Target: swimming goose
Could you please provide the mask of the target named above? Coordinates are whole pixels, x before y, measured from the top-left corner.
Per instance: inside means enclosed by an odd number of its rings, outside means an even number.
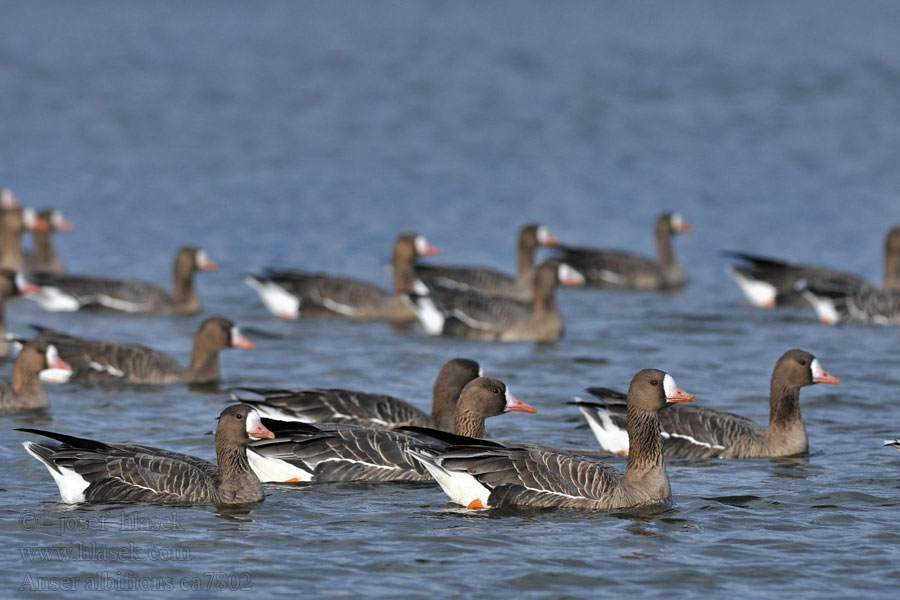
[[[217,465],[197,457],[130,443],[108,443],[35,429],[17,429],[57,440],[59,444],[23,442],[26,451],[45,466],[59,487],[62,501],[68,503],[148,502],[166,504],[201,504],[210,503],[222,506],[256,503],[265,500],[262,485],[248,464],[247,447],[251,439],[270,438],[274,435],[263,426],[257,413],[246,405],[232,405],[221,413],[215,434]]]
[[[234,389],[233,399],[251,404],[265,417],[278,420],[311,423],[340,423],[387,429],[408,425],[413,425],[451,431],[454,423],[457,401],[462,390],[470,381],[483,375],[480,365],[475,361],[463,358],[454,358],[443,365],[434,383],[432,397],[432,410],[430,416],[404,400],[388,395],[339,389],[271,389],[246,387]]]
[[[555,292],[557,284],[569,286],[584,284],[584,279],[580,273],[556,259],[548,259],[539,267],[533,283],[534,297],[532,302],[528,303],[506,298],[436,286],[429,288],[426,293],[410,293],[409,297],[415,307],[416,313],[426,332],[431,335],[442,335],[486,340],[547,342],[560,339],[563,334],[563,320],[557,305]]]
[[[39,340],[31,340],[24,344],[13,364],[12,382],[0,381],[0,414],[44,408],[48,406],[48,398],[41,384],[41,379],[48,381],[64,381],[72,373],[69,365],[59,358],[57,350],[53,345]]]
[[[854,290],[838,287],[819,288],[804,282],[798,285],[803,296],[812,306],[821,322],[832,325],[851,322],[879,325],[893,325],[900,324],[900,289],[890,289],[884,290],[871,287],[865,287]]]
[[[192,383],[214,382],[219,379],[219,351],[229,348],[254,349],[254,344],[244,336],[233,322],[225,317],[216,316],[205,319],[199,326],[194,338],[190,366],[185,368],[169,355],[141,345],[112,341],[82,338],[32,325],[39,333],[38,338],[56,346],[61,357],[72,366],[73,372],[70,381],[81,383],[99,383],[122,382],[143,384]]]
[[[56,273],[65,273],[65,267],[51,240],[52,232],[67,232],[73,230],[73,224],[58,210],[45,209],[37,214],[42,221],[48,223],[48,227],[31,231],[34,242],[34,252],[25,252],[25,269],[30,272],[37,271]]]
[[[614,250],[566,246],[562,247],[562,259],[584,275],[587,285],[610,288],[618,288],[642,290],[666,290],[680,287],[685,283],[686,279],[683,267],[676,258],[672,244],[673,234],[690,231],[691,227],[679,213],[664,213],[654,221],[654,233],[657,250],[657,259],[653,259],[627,252]]]
[[[10,345],[7,339],[7,334],[5,316],[5,303],[7,299],[23,293],[31,293],[41,291],[38,287],[28,282],[22,274],[8,269],[4,269],[0,268],[0,357],[5,357],[10,355]]]
[[[732,458],[777,457],[800,455],[808,452],[808,439],[801,417],[799,402],[799,389],[815,383],[838,384],[838,379],[828,374],[813,355],[802,350],[795,349],[785,352],[776,364],[772,374],[770,390],[770,425],[765,428],[742,416],[699,406],[670,406],[659,412],[664,456],[674,458]],[[629,450],[629,437],[625,430],[626,416],[625,402],[622,394],[605,388],[588,388],[590,393],[601,399],[600,403],[576,401],[603,449],[611,453],[627,454]]]
[[[509,297],[524,301],[530,301],[533,296],[533,282],[535,275],[534,255],[538,246],[554,246],[559,244],[558,239],[551,234],[546,227],[538,224],[527,224],[520,229],[517,247],[517,277],[512,277],[500,271],[486,268],[433,264],[415,264],[415,276],[429,286],[438,285],[443,287],[474,291],[495,296]]]
[[[743,261],[745,265],[740,266],[734,265],[727,268],[749,301],[756,306],[770,308],[776,306],[805,306],[808,299],[815,304],[811,298],[804,299],[804,289],[826,290],[833,294],[849,295],[875,287],[859,275],[824,267],[790,263],[786,261],[756,256],[751,254],[730,251],[725,253]],[[886,235],[884,247],[884,270],[881,290],[900,290],[900,226],[890,229]]]
[[[658,413],[667,403],[693,401],[693,397],[677,387],[673,378],[663,371],[648,369],[635,374],[628,392],[628,431],[635,443],[624,473],[593,457],[533,445],[515,446],[507,444],[477,443],[450,446],[440,450],[424,447],[411,448],[408,452],[423,463],[452,501],[472,509],[517,505],[524,506],[610,510],[671,503],[671,491],[662,456]]]
[[[201,308],[201,303],[194,286],[194,273],[198,271],[212,271],[218,268],[203,249],[193,246],[184,246],[176,252],[173,267],[174,288],[172,294],[157,284],[133,280],[102,278],[88,276],[45,273],[32,274],[33,282],[42,287],[41,293],[25,296],[37,302],[47,311],[76,311],[85,307],[101,307],[129,313],[166,313],[182,315],[197,314]]]
[[[393,293],[367,281],[304,271],[267,268],[264,275],[249,275],[244,281],[258,293],[262,301],[273,315],[287,319],[294,319],[302,317],[329,317],[341,316],[356,320],[385,319],[396,322],[406,322],[415,320],[415,315],[406,302],[403,293],[413,288],[414,282],[413,264],[417,257],[438,254],[439,250],[423,236],[409,233],[400,235],[395,240],[392,257],[394,288]]]
[[[264,419],[265,424],[276,433],[276,438],[253,443],[248,450],[251,465],[262,482],[285,482],[410,481],[424,481],[432,479],[424,467],[407,453],[408,448],[441,443],[432,439],[424,440],[402,432],[349,425],[328,423],[315,425]],[[484,423],[486,418],[512,411],[534,413],[536,409],[516,399],[502,381],[481,376],[467,384],[460,395],[455,417],[454,432],[462,436],[485,437]]]
[[[24,254],[21,237],[25,229],[33,231],[49,229],[49,222],[37,216],[33,209],[19,206],[5,209],[0,212],[0,267],[20,272],[24,267]]]

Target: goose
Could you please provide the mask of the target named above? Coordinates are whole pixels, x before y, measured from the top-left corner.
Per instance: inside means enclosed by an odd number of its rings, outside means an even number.
[[[65,267],[51,240],[52,232],[67,232],[72,230],[74,226],[59,210],[45,209],[37,214],[38,218],[47,223],[49,227],[32,230],[34,242],[34,252],[25,252],[25,269],[30,272],[39,271],[59,274],[65,272]]]
[[[818,288],[806,282],[797,284],[803,296],[813,308],[822,323],[833,325],[851,322],[878,325],[893,325],[900,324],[900,289],[879,289],[871,287],[864,287],[850,290],[837,286]]]
[[[725,254],[743,261],[745,265],[732,265],[726,269],[735,280],[748,300],[755,306],[770,308],[776,306],[805,306],[811,298],[804,298],[804,289],[828,290],[846,295],[876,287],[859,275],[825,267],[791,263],[786,261],[739,252],[727,251]],[[884,247],[884,268],[882,284],[882,290],[900,290],[900,226],[891,228],[886,235]]]
[[[275,389],[244,387],[234,388],[232,399],[252,405],[266,418],[277,420],[310,423],[339,423],[386,429],[409,425],[421,426],[448,431],[453,429],[457,401],[462,390],[469,382],[484,375],[482,369],[476,361],[464,358],[453,358],[443,365],[433,385],[431,415],[427,414],[406,401],[389,395],[338,389]]]
[[[360,280],[304,271],[267,268],[264,274],[248,276],[244,281],[258,293],[265,306],[273,315],[286,319],[296,319],[302,317],[333,317],[340,316],[357,320],[386,319],[395,322],[409,322],[415,320],[415,315],[406,302],[403,294],[414,286],[413,264],[417,257],[439,254],[439,250],[422,235],[407,233],[397,237],[393,248],[392,261],[394,288],[393,293],[371,283]]]
[[[534,223],[523,226],[519,231],[517,247],[517,276],[512,277],[502,272],[486,268],[433,264],[415,264],[415,274],[417,279],[430,286],[438,285],[443,287],[475,291],[494,296],[510,297],[523,301],[530,301],[533,296],[533,282],[535,275],[534,255],[538,246],[555,246],[559,244],[559,240],[551,234],[545,226]]]
[[[16,271],[22,271],[24,267],[24,254],[21,237],[24,230],[36,231],[49,229],[49,223],[38,216],[32,208],[18,206],[6,208],[0,212],[0,267]]]
[[[770,419],[767,429],[748,419],[734,414],[698,406],[679,405],[666,407],[659,414],[664,456],[672,458],[733,458],[778,457],[801,455],[808,453],[808,439],[801,417],[799,402],[799,388],[817,383],[839,385],[839,380],[829,374],[811,353],[793,348],[782,355],[773,369],[770,390]],[[622,394],[605,388],[588,388],[590,393],[601,399],[600,403],[576,401],[602,448],[609,452],[626,455],[629,451],[629,437],[626,431],[626,403]]]
[[[254,349],[255,345],[245,337],[231,320],[220,316],[206,318],[200,325],[195,335],[190,366],[185,368],[169,355],[141,345],[112,341],[82,338],[38,326],[33,326],[39,333],[38,338],[54,345],[62,358],[72,366],[73,372],[70,381],[89,384],[116,382],[123,382],[139,384],[202,383],[217,381],[219,377],[219,351],[228,348]]]
[[[193,456],[130,443],[109,443],[38,429],[22,428],[17,430],[56,440],[59,444],[23,442],[26,451],[45,466],[57,484],[64,503],[148,502],[162,504],[213,504],[224,506],[256,503],[265,500],[262,485],[249,466],[246,449],[251,439],[272,438],[273,434],[263,426],[256,411],[246,405],[232,405],[221,412],[215,434],[217,465]]]
[[[33,281],[42,288],[42,292],[25,296],[37,302],[47,311],[76,311],[86,307],[100,307],[135,314],[166,313],[182,315],[191,315],[200,312],[201,303],[194,286],[194,272],[216,270],[217,266],[202,249],[195,246],[183,246],[176,252],[173,268],[174,292],[170,293],[157,284],[133,280],[102,278],[89,276],[46,273],[36,273],[32,275]]]
[[[889,440],[885,440],[883,443],[884,446],[892,446],[899,450],[900,450],[900,438],[895,438],[897,439]]]
[[[658,414],[668,403],[693,401],[694,397],[678,388],[672,376],[660,370],[647,369],[637,373],[632,380],[628,394],[628,430],[635,443],[624,473],[594,457],[528,444],[520,446],[476,441],[444,448],[414,447],[407,451],[425,466],[452,501],[470,509],[510,506],[522,506],[614,510],[649,505],[666,505],[671,503],[671,491],[663,460]]]
[[[564,332],[563,321],[557,305],[555,291],[557,284],[569,286],[584,284],[584,277],[567,264],[555,259],[548,259],[538,268],[533,285],[534,294],[533,301],[528,303],[496,296],[435,286],[428,289],[426,293],[412,293],[408,295],[416,310],[416,314],[427,334],[470,338],[483,340],[548,342],[560,339]]]
[[[32,340],[25,343],[14,362],[11,382],[0,381],[0,414],[39,409],[48,407],[48,398],[41,384],[41,380],[57,382],[64,381],[71,373],[71,367],[59,357],[57,350],[54,345],[38,340]]]
[[[586,285],[599,287],[644,290],[668,290],[680,287],[685,283],[686,278],[683,267],[676,258],[672,244],[672,235],[690,231],[691,227],[679,213],[663,213],[654,221],[654,233],[657,250],[656,260],[623,251],[585,247],[562,246],[562,259],[585,276]]]
[[[313,425],[264,419],[264,423],[276,434],[275,438],[252,443],[248,450],[250,464],[262,482],[337,482],[360,481],[376,482],[389,481],[426,481],[432,479],[424,467],[407,453],[408,448],[439,442],[432,439],[426,441],[405,433],[374,428],[330,423]],[[509,412],[536,413],[535,409],[512,395],[504,383],[494,378],[480,377],[468,383],[460,395],[455,417],[454,432],[462,436],[485,437],[485,418]]]
[[[10,355],[10,344],[7,338],[7,333],[5,315],[5,304],[6,300],[19,294],[39,292],[40,288],[32,284],[21,274],[9,269],[4,269],[0,268],[0,357],[6,357]]]

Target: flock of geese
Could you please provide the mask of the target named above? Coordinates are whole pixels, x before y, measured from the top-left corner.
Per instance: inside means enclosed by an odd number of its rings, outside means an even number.
[[[130,443],[108,443],[40,429],[19,429],[51,440],[24,442],[25,450],[49,470],[64,502],[212,503],[222,506],[261,502],[266,482],[436,481],[452,501],[473,510],[514,505],[605,510],[669,504],[672,494],[663,459],[710,457],[733,458],[792,456],[808,453],[809,445],[799,406],[800,387],[839,383],[811,353],[795,349],[784,352],[772,371],[769,424],[765,427],[741,416],[691,404],[695,397],[679,388],[671,374],[650,368],[636,372],[626,393],[590,387],[594,400],[575,400],[604,452],[628,455],[625,473],[591,455],[533,444],[486,439],[485,419],[509,412],[536,413],[535,409],[514,396],[503,382],[485,375],[477,361],[456,357],[443,365],[434,381],[431,414],[393,396],[340,389],[282,389],[242,387],[230,391],[235,402],[220,413],[215,433],[216,463],[171,451]],[[420,262],[439,251],[420,234],[398,235],[392,251],[393,289],[385,289],[365,281],[297,270],[270,269],[245,279],[271,314],[284,319],[333,317],[363,320],[382,319],[404,327],[418,322],[427,334],[504,341],[553,341],[563,336],[563,320],[556,301],[557,285],[584,285],[654,291],[679,288],[686,276],[673,251],[672,237],[691,228],[678,213],[666,213],[655,219],[656,259],[605,249],[565,246],[542,225],[528,224],[519,231],[516,275],[481,268]],[[201,248],[189,246],[179,249],[174,259],[172,291],[141,281],[67,274],[49,236],[72,226],[58,211],[36,212],[21,205],[9,190],[3,190],[0,223],[0,301],[21,294],[52,311],[75,311],[88,307],[132,313],[196,314],[202,309],[193,274],[217,267]],[[215,381],[219,376],[218,354],[222,349],[255,347],[228,318],[213,316],[203,321],[196,333],[190,365],[184,366],[162,352],[131,343],[83,338],[39,327],[28,340],[6,336],[1,352],[8,354],[18,347],[11,382],[0,387],[0,414],[48,407],[42,382],[124,382],[154,384]],[[884,285],[879,288],[850,273],[742,254],[730,271],[751,302],[764,307],[807,301],[827,323],[851,320],[879,323],[900,322],[900,228],[887,235]],[[21,237],[26,229],[34,235],[34,252],[24,252]],[[535,265],[536,248],[553,247],[553,256]],[[886,442],[900,448],[900,439]]]

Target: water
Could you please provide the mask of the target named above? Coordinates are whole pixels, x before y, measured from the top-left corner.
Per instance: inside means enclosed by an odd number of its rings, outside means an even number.
[[[60,207],[76,224],[76,231],[56,238],[71,271],[133,276],[168,284],[172,253],[183,242],[201,244],[222,269],[197,277],[206,313],[229,315],[259,344],[256,352],[225,351],[219,389],[53,386],[47,413],[2,417],[7,439],[0,445],[0,530],[4,544],[0,583],[4,592],[57,586],[34,597],[89,597],[93,588],[248,593],[381,597],[486,596],[546,597],[645,596],[844,597],[896,594],[900,546],[896,525],[900,455],[880,442],[900,434],[896,328],[820,326],[808,310],[761,311],[749,308],[724,272],[720,249],[738,249],[831,265],[880,279],[882,235],[898,216],[900,133],[900,7],[893,3],[541,3],[159,3],[125,6],[115,3],[48,4],[4,2],[0,42],[0,180],[30,205]],[[341,386],[396,394],[426,406],[434,374],[450,356],[472,356],[540,413],[493,418],[488,431],[497,438],[592,449],[596,443],[569,400],[589,384],[623,388],[641,367],[663,367],[702,403],[766,422],[769,374],[778,356],[791,346],[811,350],[842,385],[805,387],[800,396],[812,454],[799,460],[669,461],[675,506],[659,515],[516,511],[467,513],[430,485],[327,485],[298,489],[271,487],[264,505],[245,514],[140,505],[64,506],[47,472],[22,451],[20,426],[46,428],[114,441],[136,441],[211,458],[214,419],[226,402],[223,389],[236,384]],[[682,293],[658,296],[568,289],[559,294],[568,334],[556,345],[487,344],[395,332],[383,324],[277,321],[240,279],[268,264],[317,268],[386,283],[391,240],[399,231],[418,230],[443,249],[445,261],[513,269],[514,233],[524,221],[538,220],[567,242],[651,251],[650,223],[657,212],[679,209],[695,228],[675,243],[692,281]],[[184,318],[49,313],[18,299],[6,307],[10,330],[24,332],[35,322],[86,335],[140,341],[188,361],[190,338],[203,316]]]

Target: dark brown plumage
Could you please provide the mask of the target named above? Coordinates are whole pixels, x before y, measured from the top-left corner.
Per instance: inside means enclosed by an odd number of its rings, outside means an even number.
[[[238,505],[259,502],[265,498],[262,485],[249,467],[246,450],[251,438],[266,438],[274,435],[262,425],[256,412],[246,405],[233,405],[221,412],[215,435],[217,465],[192,456],[135,444],[107,443],[34,429],[18,429],[58,440],[59,444],[25,442],[24,446],[31,455],[44,464],[57,483],[63,502],[149,502],[167,504],[195,504]]]
[[[45,209],[37,214],[38,218],[47,223],[48,227],[35,229],[31,232],[34,242],[34,251],[25,253],[25,269],[29,272],[38,271],[54,273],[65,273],[65,266],[52,242],[52,234],[56,232],[67,232],[73,230],[73,225],[59,210]]]
[[[102,383],[121,382],[145,384],[163,384],[183,382],[194,383],[212,382],[219,380],[219,351],[229,348],[253,349],[254,345],[245,337],[231,320],[215,315],[204,320],[198,328],[194,338],[190,365],[186,369],[169,355],[142,345],[111,341],[82,338],[49,329],[33,326],[39,332],[38,339],[44,340],[55,345],[61,357],[71,365],[74,371],[70,381],[82,383]]]
[[[249,452],[250,464],[262,481],[336,482],[341,481],[422,481],[432,479],[424,467],[407,453],[408,448],[438,442],[432,439],[426,441],[404,433],[357,426],[328,423],[315,425],[266,420],[265,424],[277,434],[274,439],[252,443]],[[504,383],[493,378],[479,377],[466,385],[460,396],[456,411],[454,432],[460,436],[484,437],[484,419],[511,411],[535,412],[534,408],[525,404],[510,394]]]
[[[24,254],[21,237],[24,230],[46,230],[50,227],[47,221],[38,217],[32,209],[25,207],[18,206],[4,209],[0,212],[0,268],[10,269],[14,271],[22,271],[24,267]]]
[[[100,307],[130,313],[166,313],[184,315],[195,314],[201,310],[201,303],[194,286],[194,274],[198,271],[209,271],[217,269],[216,264],[210,260],[205,251],[195,246],[184,246],[177,251],[173,264],[173,292],[169,292],[159,285],[142,281],[47,273],[35,273],[32,280],[43,289],[39,294],[28,294],[28,298],[37,302],[49,311],[75,311],[85,307]]]
[[[250,275],[244,281],[255,290],[273,315],[289,319],[304,317],[344,317],[357,320],[384,319],[399,323],[414,321],[415,314],[405,301],[403,294],[413,288],[414,277],[413,268],[414,261],[420,256],[437,254],[439,250],[420,235],[409,233],[397,236],[394,244],[392,258],[394,289],[390,291],[366,281],[306,271],[268,268],[263,275]]]
[[[665,505],[671,501],[671,492],[663,461],[657,413],[669,402],[692,401],[693,397],[679,389],[672,378],[663,371],[648,369],[635,374],[628,392],[628,431],[635,443],[624,473],[596,458],[539,446],[471,442],[466,444],[453,445],[441,450],[414,448],[409,451],[422,462],[452,500],[470,508],[485,508],[511,505],[609,510],[648,505]]]
[[[837,384],[838,380],[827,373],[811,353],[795,349],[784,353],[773,368],[770,390],[770,419],[768,427],[764,428],[745,417],[705,407],[689,405],[667,406],[659,415],[665,456],[675,458],[705,458],[709,457],[732,458],[771,457],[800,455],[808,452],[808,438],[802,422],[799,403],[799,388],[817,383]],[[605,388],[588,388],[589,392],[601,399],[601,403],[577,402],[602,446],[607,452],[628,453],[629,436],[623,435],[625,402],[621,394]]]

